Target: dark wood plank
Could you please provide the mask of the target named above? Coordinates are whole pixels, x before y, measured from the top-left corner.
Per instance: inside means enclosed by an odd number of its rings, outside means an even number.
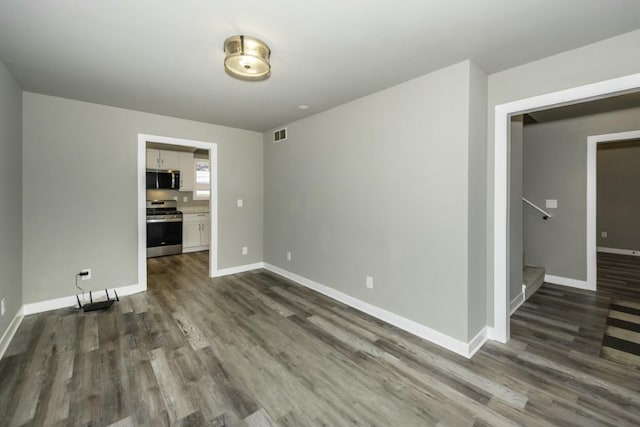
[[[109,311],[88,313],[67,309],[30,316],[24,320],[0,365],[0,425],[131,426],[181,425],[186,426],[293,426],[392,425],[405,426],[612,425],[640,425],[640,371],[598,357],[610,302],[615,298],[638,301],[640,284],[640,261],[635,257],[600,255],[597,293],[544,284],[511,318],[512,341],[506,345],[489,342],[470,361],[272,273],[260,270],[214,279],[207,278],[208,252],[148,259],[148,292],[126,297]],[[635,315],[635,306],[622,312]]]

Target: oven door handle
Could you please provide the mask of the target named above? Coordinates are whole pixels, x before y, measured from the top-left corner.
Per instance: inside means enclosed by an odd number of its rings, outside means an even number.
[[[183,219],[177,218],[173,219],[155,219],[145,221],[148,223],[160,223],[179,222],[183,222]]]

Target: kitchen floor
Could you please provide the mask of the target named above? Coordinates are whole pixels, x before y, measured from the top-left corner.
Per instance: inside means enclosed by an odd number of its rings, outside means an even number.
[[[230,426],[310,426],[377,425],[381,426],[632,425],[640,425],[640,371],[599,358],[596,350],[608,296],[545,284],[514,316],[513,338],[508,345],[488,342],[470,361],[264,270],[211,279],[207,277],[208,253],[204,252],[148,259],[149,292],[126,297],[107,312],[81,313],[69,308],[26,317],[0,366],[0,425],[130,426],[137,425]]]

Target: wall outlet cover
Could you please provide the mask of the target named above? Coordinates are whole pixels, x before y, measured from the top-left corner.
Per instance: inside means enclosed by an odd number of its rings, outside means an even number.
[[[373,277],[371,276],[366,276],[366,287],[369,289],[373,289]]]
[[[87,272],[88,274],[80,277],[83,280],[87,280],[91,279],[91,269],[87,268],[88,269],[83,269],[82,268],[81,273]]]
[[[287,260],[290,261],[292,260],[292,254],[291,252],[287,252]]]
[[[0,315],[3,316],[5,315],[6,311],[5,298],[2,298],[0,301]]]
[[[604,232],[601,232],[601,236],[602,238],[606,238],[608,237],[608,233],[606,231],[602,231]]]
[[[237,199],[237,207],[243,207],[243,199]]]
[[[242,253],[243,255],[247,255],[248,253],[248,247],[242,247]]]

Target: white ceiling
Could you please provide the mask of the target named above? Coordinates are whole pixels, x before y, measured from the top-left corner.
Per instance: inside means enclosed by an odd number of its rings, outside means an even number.
[[[0,0],[0,56],[24,90],[253,130],[264,131],[470,58],[491,73],[640,28],[640,1],[636,0],[324,0],[227,1],[203,0]],[[264,82],[237,81],[224,73],[222,44],[226,36],[244,34],[262,39],[272,48],[272,76]],[[296,108],[303,103],[312,107],[304,112]]]

